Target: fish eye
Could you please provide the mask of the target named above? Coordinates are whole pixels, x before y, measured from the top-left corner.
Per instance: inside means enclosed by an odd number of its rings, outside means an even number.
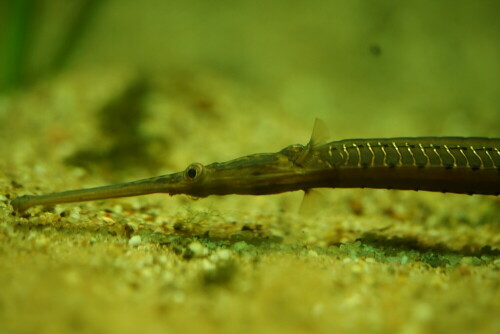
[[[184,174],[185,178],[189,180],[194,180],[199,178],[204,174],[204,170],[205,170],[203,165],[199,163],[192,163],[185,169]]]

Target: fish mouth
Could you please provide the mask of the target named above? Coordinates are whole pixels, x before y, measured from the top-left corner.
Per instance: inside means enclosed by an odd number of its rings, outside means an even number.
[[[81,202],[143,195],[157,193],[166,193],[171,195],[184,194],[196,197],[205,197],[211,195],[239,194],[256,195],[282,192],[291,190],[291,184],[296,183],[300,179],[293,177],[301,173],[302,168],[296,167],[288,155],[278,153],[264,153],[251,155],[221,163],[215,163],[205,166],[199,163],[191,163],[184,171],[131,182],[92,188],[81,189],[36,196],[30,195],[22,196],[13,200],[11,204],[15,210],[21,212],[38,205],[51,206],[64,203]]]

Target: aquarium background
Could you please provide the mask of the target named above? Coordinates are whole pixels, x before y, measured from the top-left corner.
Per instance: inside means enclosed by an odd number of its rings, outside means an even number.
[[[499,73],[498,57],[500,49],[497,39],[500,27],[496,14],[500,6],[496,1],[425,1],[411,2],[387,1],[376,3],[361,1],[162,1],[148,0],[143,2],[102,0],[80,1],[48,1],[20,0],[3,3],[3,41],[2,63],[10,67],[19,67],[19,78],[4,78],[4,86],[37,82],[56,73],[99,68],[105,69],[122,68],[167,78],[180,73],[187,76],[207,72],[227,80],[301,118],[320,117],[339,125],[337,131],[348,128],[352,134],[364,135],[366,130],[357,122],[360,117],[365,122],[391,128],[389,135],[399,134],[398,125],[425,126],[414,132],[498,135]],[[367,135],[383,135],[375,127]],[[6,77],[11,70],[2,71]]]

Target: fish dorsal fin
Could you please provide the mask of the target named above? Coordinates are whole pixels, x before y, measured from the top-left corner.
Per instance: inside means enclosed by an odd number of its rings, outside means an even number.
[[[314,123],[313,130],[310,140],[308,144],[313,149],[317,147],[327,143],[329,139],[329,132],[327,127],[324,121],[318,118],[316,118]]]
[[[314,123],[313,130],[309,143],[307,144],[305,148],[297,158],[295,162],[298,166],[307,167],[307,163],[311,157],[314,149],[328,142],[329,136],[327,127],[325,123],[320,119],[316,118]]]

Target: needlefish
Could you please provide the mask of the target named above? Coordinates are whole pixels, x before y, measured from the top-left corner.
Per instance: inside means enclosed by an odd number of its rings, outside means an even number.
[[[307,145],[291,145],[275,153],[252,154],[225,162],[217,162],[206,165],[192,162],[184,171],[125,183],[42,195],[26,195],[13,199],[11,204],[16,211],[20,212],[37,205],[50,206],[63,203],[90,201],[158,193],[166,193],[170,195],[184,194],[194,197],[235,194],[246,195],[263,195],[318,188],[374,188],[444,192],[466,194],[500,195],[500,138],[468,137],[413,137],[354,139],[326,142],[326,129],[323,121],[316,120],[311,139]]]

